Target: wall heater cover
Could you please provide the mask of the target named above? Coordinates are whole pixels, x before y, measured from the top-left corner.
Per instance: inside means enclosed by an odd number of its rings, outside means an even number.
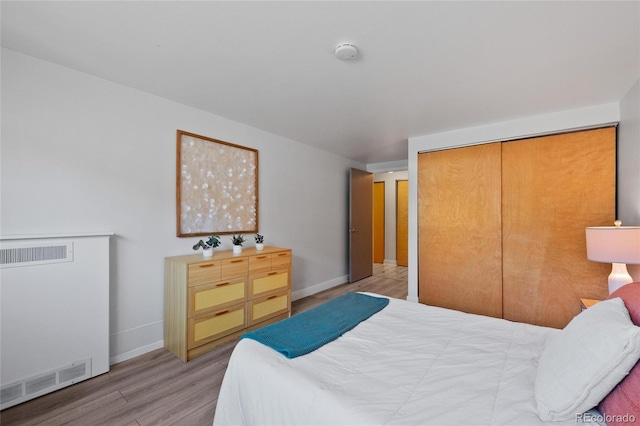
[[[64,236],[57,238],[15,238],[1,237],[0,242],[0,376],[0,410],[88,378],[107,372],[109,368],[109,234],[101,235]]]

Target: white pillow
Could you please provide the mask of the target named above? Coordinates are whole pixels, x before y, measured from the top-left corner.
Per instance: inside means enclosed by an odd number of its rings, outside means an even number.
[[[577,414],[585,412],[595,406],[625,377],[640,358],[640,329],[631,322],[628,312],[621,298],[614,298],[600,302],[580,313],[559,333],[548,341],[539,358],[535,389],[535,395],[539,418],[544,421],[575,420]]]

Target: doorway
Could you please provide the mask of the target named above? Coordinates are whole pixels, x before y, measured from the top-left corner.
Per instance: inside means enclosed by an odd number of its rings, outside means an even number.
[[[382,220],[374,226],[373,247],[379,251],[378,257],[374,255],[373,265],[379,264],[404,266],[408,264],[408,243],[402,242],[408,239],[408,171],[393,171],[391,172],[375,173],[373,177],[374,207],[373,206],[374,222],[378,217]],[[404,191],[400,196],[400,202],[398,198],[398,191]],[[398,238],[398,231],[405,234]]]
[[[374,174],[356,169],[351,169],[350,173],[349,252],[349,282],[354,282],[372,275],[374,264],[381,267],[390,265],[404,267],[408,266],[408,171],[398,171],[379,173]],[[402,234],[398,239],[398,231]]]

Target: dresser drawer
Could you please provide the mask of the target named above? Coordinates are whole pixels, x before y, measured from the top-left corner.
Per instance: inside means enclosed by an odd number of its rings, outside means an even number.
[[[227,259],[222,261],[221,279],[224,280],[235,277],[248,274],[248,257],[238,257],[240,258]]]
[[[249,271],[252,272],[270,271],[272,267],[272,254],[261,254],[259,255],[249,256]]]
[[[210,314],[189,319],[188,324],[188,349],[192,349],[195,347],[245,328],[245,303],[238,305],[216,312]]]
[[[221,280],[222,261],[210,261],[196,264],[188,265],[188,286],[194,286],[202,284],[215,282]]]
[[[238,304],[245,300],[246,292],[246,277],[241,277],[233,279],[209,284],[201,285],[189,288],[188,313],[189,318],[207,313],[208,312],[219,310],[227,306]]]
[[[257,297],[268,295],[283,290],[289,289],[289,268],[286,269],[282,269],[266,272],[251,274],[249,280],[249,296],[252,300]]]
[[[278,252],[273,254],[272,261],[272,268],[275,269],[287,267],[291,267],[291,251],[284,251],[282,252]]]
[[[248,326],[250,326],[273,317],[289,312],[290,306],[290,300],[289,291],[287,290],[265,297],[249,301],[247,305],[248,316]]]

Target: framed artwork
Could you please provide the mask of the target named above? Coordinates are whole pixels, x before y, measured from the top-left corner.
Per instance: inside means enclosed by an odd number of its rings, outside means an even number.
[[[258,150],[178,130],[177,135],[177,237],[201,236],[215,234],[258,233]]]

